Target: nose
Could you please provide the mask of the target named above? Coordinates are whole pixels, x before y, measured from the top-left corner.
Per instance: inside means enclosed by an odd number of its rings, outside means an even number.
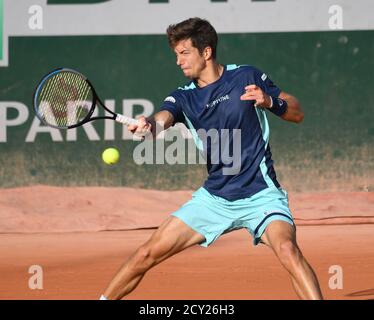
[[[179,66],[182,65],[182,60],[180,56],[177,56],[176,64]]]

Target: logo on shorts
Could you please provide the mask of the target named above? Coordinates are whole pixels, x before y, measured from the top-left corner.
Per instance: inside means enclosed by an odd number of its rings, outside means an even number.
[[[268,211],[264,212],[264,215],[267,216],[274,213],[282,213],[278,210],[276,211]]]

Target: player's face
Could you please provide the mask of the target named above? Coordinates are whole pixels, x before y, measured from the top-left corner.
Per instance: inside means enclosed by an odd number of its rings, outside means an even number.
[[[193,46],[191,40],[187,39],[188,40],[182,40],[178,42],[174,49],[176,54],[177,62],[176,60],[177,65],[181,68],[185,76],[191,79],[199,78],[200,73],[206,66],[206,62],[203,56],[199,52],[197,48]]]

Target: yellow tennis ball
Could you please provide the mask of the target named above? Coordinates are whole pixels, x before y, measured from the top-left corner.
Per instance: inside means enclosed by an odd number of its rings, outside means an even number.
[[[102,154],[102,159],[106,164],[111,165],[117,163],[120,157],[119,151],[115,148],[108,148],[104,150]]]

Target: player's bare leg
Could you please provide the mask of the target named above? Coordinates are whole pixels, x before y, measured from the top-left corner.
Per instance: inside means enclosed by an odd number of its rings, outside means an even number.
[[[150,239],[136,250],[124,264],[110,283],[103,295],[108,299],[120,299],[134,290],[148,270],[169,257],[191,246],[202,242],[205,238],[200,234],[196,232],[179,219],[174,217],[169,217],[153,234]]]
[[[297,294],[302,299],[312,299],[314,300],[323,299],[318,280],[313,270],[306,260],[303,256],[296,242],[296,232],[295,227],[284,221],[273,221],[268,226],[261,239],[265,244],[271,247],[283,266],[290,274],[292,283]]]

